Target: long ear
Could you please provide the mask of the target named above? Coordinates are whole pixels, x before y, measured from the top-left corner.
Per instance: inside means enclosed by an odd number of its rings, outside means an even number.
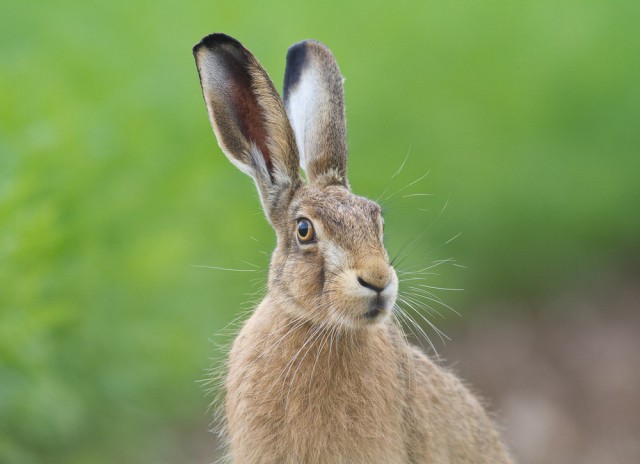
[[[266,214],[272,223],[277,220],[277,215],[287,206],[292,194],[301,184],[295,138],[286,114],[283,103],[266,72],[254,56],[236,40],[224,34],[212,34],[202,39],[193,49],[204,97],[211,123],[219,144],[228,159],[242,171],[253,177],[257,185]]]
[[[294,129],[302,167],[306,171],[309,182],[323,185],[338,184],[348,187],[347,172],[347,138],[343,83],[343,79],[334,56],[326,46],[316,41],[306,41],[295,44],[288,49],[283,94],[286,110]]]

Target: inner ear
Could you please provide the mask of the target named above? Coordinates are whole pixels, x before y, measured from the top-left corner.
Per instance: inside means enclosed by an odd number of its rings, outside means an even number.
[[[245,68],[241,62],[233,60],[229,60],[228,72],[231,76],[228,87],[229,97],[233,103],[229,107],[235,109],[233,116],[236,124],[245,138],[253,142],[261,152],[269,172],[272,172],[272,167],[271,154],[268,148],[266,126],[262,109],[259,104],[252,90],[254,87],[251,76],[250,69]]]
[[[299,161],[295,138],[282,101],[266,72],[252,53],[236,40],[223,34],[212,34],[202,39],[193,49],[205,101],[211,123],[219,144],[227,158],[244,173],[250,175],[256,183],[265,212],[273,225],[282,221],[291,198],[301,184],[299,173]]]

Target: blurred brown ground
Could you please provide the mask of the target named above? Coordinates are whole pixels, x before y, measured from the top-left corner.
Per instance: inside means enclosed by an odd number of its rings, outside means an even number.
[[[623,464],[640,463],[640,285],[640,273],[634,273],[634,277],[616,277],[596,278],[589,285],[556,298],[538,307],[527,306],[501,312],[501,316],[460,325],[441,353],[451,366],[489,401],[498,418],[514,456],[520,464]]]

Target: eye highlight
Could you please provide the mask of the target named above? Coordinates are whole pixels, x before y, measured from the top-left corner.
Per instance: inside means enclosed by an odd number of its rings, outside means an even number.
[[[312,222],[308,219],[304,218],[299,218],[296,226],[298,241],[302,244],[306,244],[311,243],[315,241],[315,233]]]

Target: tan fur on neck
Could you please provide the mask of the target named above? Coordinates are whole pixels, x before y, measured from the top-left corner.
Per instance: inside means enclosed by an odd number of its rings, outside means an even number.
[[[290,317],[267,296],[240,332],[231,349],[226,388],[226,425],[233,463],[354,463],[505,463],[509,461],[492,425],[479,403],[455,376],[435,364],[417,349],[407,345],[400,330],[391,323],[376,325],[366,329],[345,331],[316,326]]]

